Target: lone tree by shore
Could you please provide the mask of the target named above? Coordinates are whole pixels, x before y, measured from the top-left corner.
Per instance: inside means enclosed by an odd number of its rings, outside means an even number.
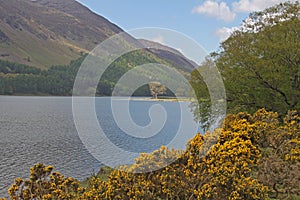
[[[166,92],[166,87],[164,86],[159,82],[151,82],[149,85],[149,86],[151,93],[153,99],[157,99],[159,94],[165,94]]]

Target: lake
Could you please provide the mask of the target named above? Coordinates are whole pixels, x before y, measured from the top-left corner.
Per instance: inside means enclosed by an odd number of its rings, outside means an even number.
[[[30,97],[0,96],[0,134],[1,138],[0,143],[0,197],[5,195],[9,185],[13,183],[13,179],[17,177],[27,178],[29,174],[29,168],[37,163],[43,163],[54,166],[56,170],[67,176],[71,176],[80,180],[83,180],[94,172],[98,171],[102,163],[90,154],[90,149],[85,146],[80,138],[75,126],[72,111],[72,97]],[[180,120],[184,119],[193,122],[193,117],[189,107],[189,102],[166,102],[146,101],[138,99],[129,101],[129,113],[134,123],[139,126],[146,127],[155,119],[160,119],[164,115],[159,112],[155,115],[155,109],[163,107],[166,115],[166,120],[163,126],[156,134],[150,137],[143,135],[143,137],[136,137],[129,135],[117,125],[111,107],[111,98],[107,97],[97,97],[95,100],[95,106],[96,114],[99,124],[105,133],[107,138],[117,147],[129,152],[150,152],[158,148],[162,145],[172,144],[176,149],[184,149],[187,141],[194,136],[199,126],[195,123],[189,124],[184,124],[179,128]],[[123,113],[123,107],[124,99],[121,98],[114,101],[115,110]],[[96,153],[98,158],[115,158],[104,151]],[[151,116],[149,114],[149,109],[155,108]],[[125,119],[123,125],[129,123]]]

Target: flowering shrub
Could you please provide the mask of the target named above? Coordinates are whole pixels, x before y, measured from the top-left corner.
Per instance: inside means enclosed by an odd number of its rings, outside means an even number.
[[[30,168],[30,178],[26,180],[19,178],[15,179],[14,184],[8,189],[8,193],[10,197],[10,199],[14,200],[25,199],[23,200],[38,199],[48,200],[55,199],[75,199],[79,197],[84,192],[84,188],[81,188],[79,182],[74,179],[70,177],[65,177],[57,172],[52,172],[53,168],[52,166],[47,166],[47,167],[43,164],[37,164]]]
[[[96,176],[90,178],[86,187],[80,187],[80,183],[72,178],[67,178],[56,172],[52,172],[53,167],[40,164],[36,165],[30,169],[31,175],[29,180],[17,179],[8,191],[10,198],[15,200],[24,199],[90,199],[117,200],[144,199],[148,200],[157,199],[189,199],[218,199],[223,200],[230,199],[266,199],[270,198],[283,199],[299,198],[300,192],[300,117],[297,111],[290,111],[282,122],[278,119],[278,114],[261,109],[252,115],[245,113],[232,114],[227,117],[222,128],[216,129],[213,133],[208,132],[203,135],[199,133],[188,142],[186,150],[182,152],[162,146],[160,149],[148,154],[142,153],[132,166],[122,166],[118,169],[112,170],[106,181]],[[145,170],[145,173],[132,173]],[[169,164],[171,160],[176,160]]]

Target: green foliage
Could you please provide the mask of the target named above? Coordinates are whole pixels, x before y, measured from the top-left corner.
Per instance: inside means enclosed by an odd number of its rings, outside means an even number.
[[[24,65],[15,63],[2,60],[0,60],[0,73],[7,74],[40,74],[41,72],[41,70],[37,68]]]
[[[255,21],[254,25],[250,23],[247,30],[236,31],[229,39],[222,43],[222,50],[219,54],[216,62],[224,79],[227,92],[228,104],[230,111],[242,111],[246,110],[252,113],[259,108],[264,108],[278,112],[280,116],[284,116],[287,110],[300,109],[300,51],[300,40],[299,36],[300,26],[300,20],[299,16],[300,6],[298,2],[293,4],[285,3],[258,13],[254,13],[250,15],[250,21]],[[266,18],[262,16],[271,16],[275,13],[279,16]],[[282,11],[282,14],[277,12]]]
[[[36,68],[6,61],[0,61],[0,94],[12,95],[15,94],[30,94],[37,95],[41,94],[54,95],[71,95],[76,75],[79,68],[86,57],[86,55],[76,60],[65,66],[53,66],[46,70],[42,71]],[[171,66],[172,65],[148,52],[141,50],[128,53],[122,56],[113,62],[106,70],[103,74],[97,86],[96,95],[107,96],[111,96],[114,88],[119,79],[127,72],[137,66],[150,63],[159,63]],[[153,70],[140,71],[135,75],[138,77],[155,77],[159,74],[166,79],[167,82],[171,78],[161,70],[161,72]],[[145,85],[134,92],[133,96],[152,96],[149,87]],[[122,94],[129,89],[130,86],[121,85],[119,93]],[[92,73],[88,75],[91,81],[100,78],[94,76],[97,75]],[[166,94],[170,96],[174,95],[171,91],[167,89]],[[185,91],[181,95],[185,96]]]
[[[212,108],[212,104],[211,100],[210,92],[214,92],[218,91],[216,90],[211,90],[209,93],[209,89],[207,88],[207,84],[210,84],[210,87],[217,88],[219,82],[217,81],[217,77],[214,77],[214,72],[211,72],[211,68],[213,64],[214,66],[213,60],[207,58],[198,69],[193,71],[191,75],[190,83],[194,91],[197,98],[197,100],[191,103],[191,107],[195,117],[195,120],[199,122],[204,130],[207,130],[217,116],[213,116]],[[209,78],[214,79],[214,81],[210,81],[206,80]]]
[[[37,94],[60,95],[70,95],[72,90],[74,80],[78,69],[80,65],[84,58],[79,59],[71,62],[69,66],[54,66],[50,68],[46,71],[42,71],[39,69],[32,67],[9,62],[6,61],[0,62],[0,69],[6,69],[10,69],[8,73],[4,73],[4,70],[0,74],[0,94],[12,95],[15,94]]]
[[[267,9],[265,11],[252,13],[244,22],[241,29],[236,31],[225,41],[221,45],[221,50],[212,54],[211,63],[213,61],[220,71],[223,78],[226,90],[228,111],[230,113],[236,113],[242,111],[246,111],[252,113],[261,108],[265,108],[268,110],[276,111],[282,119],[288,110],[300,109],[300,40],[299,36],[300,28],[300,6],[299,2],[281,4]],[[192,74],[191,83],[198,93],[199,105],[193,106],[197,119],[204,124],[209,122],[211,118],[209,98],[208,91],[204,83],[204,79],[195,70]],[[207,66],[207,61],[199,68]]]

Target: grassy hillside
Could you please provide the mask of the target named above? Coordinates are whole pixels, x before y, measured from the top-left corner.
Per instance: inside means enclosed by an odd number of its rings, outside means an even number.
[[[22,1],[16,0],[0,0],[0,60],[4,60],[13,62],[37,67],[43,69],[47,69],[54,65],[68,65],[71,60],[75,60],[94,49],[100,43],[112,35],[123,32],[123,30],[103,17],[94,13],[76,1],[74,0],[26,0]],[[175,67],[190,72],[194,68],[190,61],[174,52],[171,48],[164,47],[167,51],[148,51],[159,58],[167,61]],[[171,55],[168,51],[173,52]],[[163,45],[158,46],[163,48]]]
[[[48,68],[53,65],[59,65],[66,64],[75,59],[92,50],[95,46],[108,37],[122,31],[121,29],[104,18],[95,14],[74,0],[38,0],[34,1],[26,0],[22,1],[14,0],[8,1],[0,0],[0,59],[34,66],[42,68]]]

